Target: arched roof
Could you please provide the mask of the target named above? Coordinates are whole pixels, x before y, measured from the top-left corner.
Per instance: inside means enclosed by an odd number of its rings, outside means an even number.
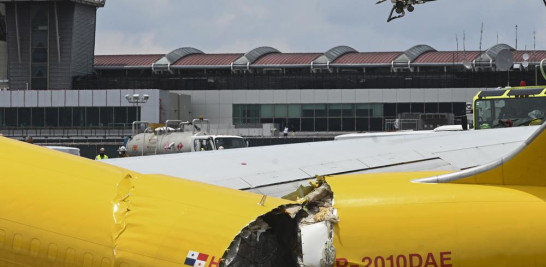
[[[499,53],[503,50],[507,50],[514,51],[514,50],[515,49],[508,45],[504,44],[497,44],[488,49],[484,52],[481,53],[479,57],[475,58],[477,62],[486,62],[495,61],[496,58]]]
[[[177,61],[173,66],[174,67],[179,68],[184,66],[189,68],[193,67],[204,66],[222,66],[229,67],[236,59],[240,58],[243,54],[193,54],[184,57]]]
[[[507,49],[511,51],[512,51],[516,50],[510,46],[506,44],[499,44],[495,45],[490,48],[485,52],[490,58],[495,59],[499,53],[503,50]]]
[[[261,57],[268,54],[275,53],[280,53],[280,51],[274,48],[270,47],[258,47],[248,52],[234,62],[232,63],[235,65],[243,65],[248,66],[246,65],[252,64]]]
[[[171,65],[175,64],[180,59],[190,55],[197,54],[202,54],[204,53],[200,50],[190,47],[183,47],[174,50],[167,54],[163,57],[154,63],[152,65],[152,70],[155,71],[170,70]]]
[[[325,52],[324,54],[313,61],[313,64],[326,64],[334,62],[335,60],[344,55],[350,53],[359,53],[356,50],[348,46],[337,46]]]
[[[510,46],[506,44],[497,44],[488,49],[484,52],[479,55],[474,61],[474,65],[476,66],[480,66],[484,67],[493,68],[493,64],[494,65],[496,66],[497,62],[497,56],[503,51],[514,51],[515,49]],[[501,61],[505,61],[507,59],[501,59]],[[513,61],[513,54],[511,60]]]
[[[405,51],[399,56],[394,60],[394,63],[401,64],[406,64],[410,63],[414,61],[420,56],[425,53],[433,51],[437,51],[429,45],[420,44],[422,45],[417,45]]]
[[[183,47],[172,51],[166,55],[156,62],[153,64],[162,65],[170,65],[175,63],[180,59],[186,56],[194,54],[202,54],[204,53],[200,50],[190,47]]]

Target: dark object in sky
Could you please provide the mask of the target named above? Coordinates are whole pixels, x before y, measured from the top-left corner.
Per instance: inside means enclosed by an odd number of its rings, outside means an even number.
[[[392,0],[393,6],[387,20],[387,22],[389,22],[395,19],[405,17],[405,13],[406,9],[409,12],[413,12],[415,8],[414,5],[418,4],[422,4],[428,2],[435,1],[437,0]],[[380,0],[375,3],[378,4],[382,3],[388,0]],[[546,0],[542,0],[545,1],[546,4]]]

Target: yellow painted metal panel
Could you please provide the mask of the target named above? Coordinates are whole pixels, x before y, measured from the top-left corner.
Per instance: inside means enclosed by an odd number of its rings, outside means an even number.
[[[493,184],[504,185],[513,185],[546,186],[546,176],[544,173],[544,166],[542,165],[546,160],[546,133],[545,126],[541,126],[537,131],[541,131],[540,134],[519,153],[513,157],[505,160],[504,164],[498,166],[493,169],[470,176],[466,178],[455,181],[453,183]]]
[[[161,176],[142,176],[134,180],[134,190],[131,194],[130,201],[130,211],[127,217],[127,227],[119,241],[116,250],[119,257],[133,263],[134,254],[154,258],[162,259],[173,264],[184,260],[190,250],[207,254],[210,260],[218,261],[230,243],[243,227],[259,216],[281,205],[288,204],[288,201],[268,197],[263,207],[257,204],[262,200],[260,195],[184,180]],[[157,192],[161,192],[161,197],[157,196]]]
[[[217,263],[227,247],[240,230],[259,216],[291,202],[269,197],[263,206],[258,204],[261,199],[260,195],[163,176],[143,175],[99,162],[78,157],[0,137],[0,160],[3,172],[0,185],[3,190],[0,199],[0,265],[61,266],[182,266],[190,250],[209,255],[207,265]]]
[[[546,175],[543,164],[546,162],[546,132],[542,126],[543,131],[539,136],[520,153],[504,164],[503,169],[504,173],[504,184],[527,185],[546,186]]]
[[[469,184],[495,184],[500,185],[504,183],[504,179],[503,170],[502,166],[495,168],[483,173],[480,173],[476,175],[470,176],[466,178],[454,181],[452,182],[454,183]]]
[[[334,207],[338,210],[339,220],[335,230],[335,244],[338,266],[397,266],[397,260],[411,266],[546,266],[546,247],[542,245],[546,239],[546,188],[522,186],[497,186],[454,184],[428,184],[412,183],[412,179],[435,175],[439,173],[401,173],[393,174],[353,175],[327,178],[336,198]]]

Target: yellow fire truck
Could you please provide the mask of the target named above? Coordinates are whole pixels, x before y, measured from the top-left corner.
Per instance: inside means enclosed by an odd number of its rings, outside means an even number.
[[[475,96],[473,101],[474,113],[474,129],[478,130],[482,129],[525,126],[542,124],[546,111],[546,86],[528,86],[524,87],[514,87],[488,91],[481,91]]]

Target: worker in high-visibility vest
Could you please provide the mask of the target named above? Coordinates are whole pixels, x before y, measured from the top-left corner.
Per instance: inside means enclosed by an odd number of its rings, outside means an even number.
[[[100,148],[99,153],[100,154],[96,156],[95,160],[99,160],[108,159],[108,157],[105,153],[105,152],[104,148]]]

